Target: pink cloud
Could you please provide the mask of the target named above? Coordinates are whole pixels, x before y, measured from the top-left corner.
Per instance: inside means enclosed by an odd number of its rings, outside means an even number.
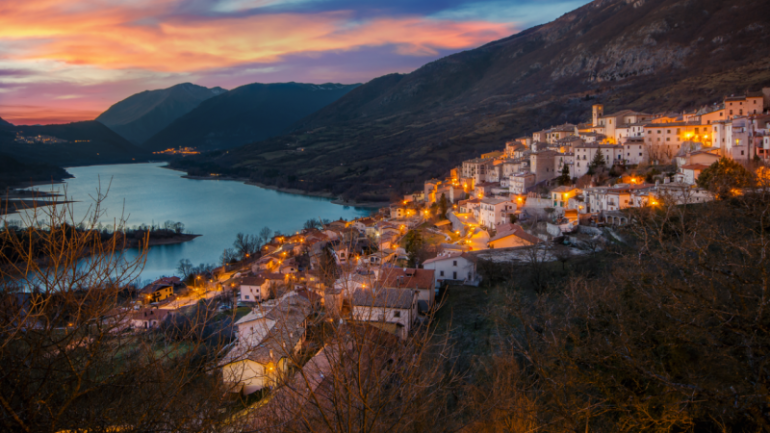
[[[36,73],[12,77],[0,76],[0,87],[11,88],[0,94],[0,116],[13,123],[59,123],[93,118],[110,105],[136,91],[167,86],[184,81],[206,81],[207,74],[220,78],[239,68],[264,68],[297,58],[322,58],[330,53],[358,53],[389,50],[395,61],[398,57],[414,59],[387,66],[380,64],[376,68],[354,67],[370,75],[363,76],[350,68],[340,70],[333,65],[315,65],[313,71],[281,70],[275,73],[240,75],[229,82],[212,82],[206,84],[231,87],[259,80],[264,82],[298,80],[311,82],[352,80],[365,81],[381,73],[409,71],[443,53],[470,48],[508,35],[516,31],[511,25],[482,21],[434,20],[412,15],[355,20],[353,11],[336,11],[313,13],[283,13],[236,16],[216,14],[212,16],[182,15],[176,13],[183,0],[137,0],[130,2],[115,2],[108,0],[25,0],[0,3],[0,46],[7,47],[0,59],[0,67],[12,70],[32,70]]]

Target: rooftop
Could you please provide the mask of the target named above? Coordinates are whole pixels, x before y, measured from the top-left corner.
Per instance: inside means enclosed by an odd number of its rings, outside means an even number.
[[[389,288],[404,288],[430,290],[434,289],[434,270],[407,268],[392,268],[387,270],[383,270],[383,275],[380,276],[381,286]]]
[[[536,244],[542,242],[539,238],[526,232],[520,225],[516,224],[505,224],[498,227],[496,236],[492,238],[489,242],[491,242],[511,236],[515,236],[532,244]]]
[[[392,288],[382,288],[375,291],[364,289],[358,289],[354,292],[352,300],[352,306],[358,306],[380,308],[409,309],[412,305],[415,295],[412,290],[408,290]]]

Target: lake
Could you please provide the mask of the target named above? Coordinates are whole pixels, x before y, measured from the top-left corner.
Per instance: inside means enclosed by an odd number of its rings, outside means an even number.
[[[180,259],[187,258],[195,265],[202,263],[218,263],[224,249],[231,247],[237,233],[257,234],[264,227],[286,234],[301,230],[308,218],[335,220],[341,218],[348,220],[371,214],[372,209],[343,206],[331,203],[329,199],[284,193],[245,184],[235,181],[194,180],[181,177],[184,173],[162,168],[166,163],[149,163],[77,167],[66,168],[75,177],[53,187],[60,192],[66,187],[67,199],[78,201],[73,204],[75,215],[84,216],[93,202],[90,196],[95,196],[100,180],[103,192],[111,184],[107,198],[104,202],[106,213],[100,220],[107,225],[124,213],[129,227],[142,224],[161,224],[168,220],[184,222],[186,232],[203,235],[185,244],[151,246],[141,280],[174,275]],[[135,257],[136,251],[127,251],[127,258]],[[51,191],[50,187],[37,187],[40,191]]]

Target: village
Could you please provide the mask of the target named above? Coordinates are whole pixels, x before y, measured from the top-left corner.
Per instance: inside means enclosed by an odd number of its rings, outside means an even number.
[[[301,231],[273,236],[252,253],[246,253],[209,272],[162,278],[142,288],[124,326],[133,332],[151,332],[202,301],[230,318],[234,339],[225,348],[220,359],[221,379],[232,392],[245,395],[274,388],[308,367],[324,378],[320,358],[325,344],[309,334],[309,329],[322,322],[361,324],[406,341],[441,307],[440,299],[449,287],[474,290],[483,282],[478,267],[479,261],[525,261],[534,257],[555,262],[557,254],[579,255],[601,249],[607,232],[631,222],[626,209],[659,206],[663,201],[685,206],[714,200],[713,193],[696,184],[701,172],[724,157],[746,165],[759,161],[759,166],[770,157],[770,116],[767,112],[769,92],[729,97],[693,112],[651,114],[625,110],[605,115],[602,105],[593,105],[590,123],[560,125],[506,142],[502,150],[484,154],[451,170],[447,178],[426,180],[423,188],[367,217],[351,221],[310,221]],[[293,354],[306,351],[306,365],[295,365]]]

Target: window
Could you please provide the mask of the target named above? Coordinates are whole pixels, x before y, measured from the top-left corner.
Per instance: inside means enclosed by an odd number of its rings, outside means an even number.
[[[249,295],[245,295],[244,298],[246,299],[250,299]]]
[[[399,311],[395,311],[393,315],[394,318],[400,318],[401,316],[401,312]]]
[[[457,272],[453,272],[453,279],[456,280],[457,280]]]
[[[444,276],[444,271],[442,271],[444,270],[440,271],[440,276]]]
[[[457,266],[457,261],[453,261],[453,266],[457,267],[455,266]]]

